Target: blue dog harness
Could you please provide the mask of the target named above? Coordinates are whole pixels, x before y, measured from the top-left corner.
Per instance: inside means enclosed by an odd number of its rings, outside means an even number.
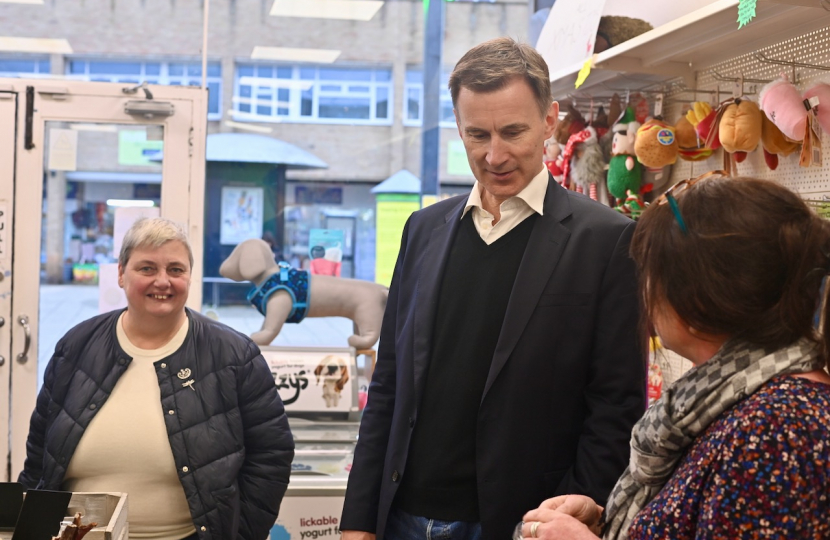
[[[259,286],[250,291],[247,296],[247,300],[265,317],[266,311],[266,304],[269,297],[279,290],[285,290],[291,296],[293,307],[286,321],[290,323],[298,323],[303,320],[308,310],[310,293],[309,288],[309,271],[293,269],[287,262],[279,262],[279,271],[271,276]]]

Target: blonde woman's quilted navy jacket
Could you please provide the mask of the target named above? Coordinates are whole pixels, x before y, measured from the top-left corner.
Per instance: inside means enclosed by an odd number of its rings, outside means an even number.
[[[201,540],[264,540],[274,523],[288,483],[294,446],[287,419],[270,371],[257,346],[246,336],[188,309],[190,326],[183,345],[171,355],[155,363],[161,394],[160,412],[173,410],[176,414],[164,414],[170,446],[194,524]],[[18,480],[29,488],[59,489],[72,456],[87,426],[106,402],[118,380],[132,360],[119,345],[116,335],[116,324],[121,311],[115,311],[89,319],[70,330],[59,342],[46,370],[44,384],[31,419],[25,466]],[[183,385],[178,373],[189,369],[194,389]]]

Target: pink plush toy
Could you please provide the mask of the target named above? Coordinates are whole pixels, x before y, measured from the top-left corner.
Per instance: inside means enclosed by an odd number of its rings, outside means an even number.
[[[761,91],[759,98],[759,106],[769,119],[791,140],[800,141],[804,140],[807,118],[807,110],[803,103],[803,99],[794,85],[790,83],[786,76],[782,77],[766,85]]]
[[[830,134],[830,84],[824,83],[818,83],[805,91],[803,98],[808,99],[815,97],[819,97],[820,103],[817,108],[817,117],[819,124],[826,134]]]

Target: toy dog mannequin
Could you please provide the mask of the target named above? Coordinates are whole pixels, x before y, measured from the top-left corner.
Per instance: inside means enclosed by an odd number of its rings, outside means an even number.
[[[235,281],[251,281],[256,287],[249,295],[249,299],[265,317],[261,330],[252,334],[251,339],[259,345],[268,345],[276,338],[285,322],[299,322],[305,317],[317,317],[340,316],[350,318],[355,324],[357,333],[348,338],[349,345],[357,349],[371,348],[379,338],[381,324],[389,289],[381,285],[366,281],[317,275],[292,268],[286,263],[277,263],[267,243],[259,239],[249,239],[236,246],[229,257],[220,265],[219,274]]]

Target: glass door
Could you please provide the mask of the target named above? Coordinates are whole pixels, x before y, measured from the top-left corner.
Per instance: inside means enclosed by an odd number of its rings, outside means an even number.
[[[117,257],[123,232],[140,216],[162,215],[185,225],[194,248],[195,260],[201,260],[204,180],[204,148],[206,121],[206,93],[196,88],[151,86],[135,87],[121,84],[42,80],[0,80],[0,88],[10,85],[17,102],[14,139],[15,161],[11,184],[14,190],[13,253],[10,330],[11,350],[11,374],[10,479],[15,479],[23,464],[29,420],[46,366],[56,343],[69,328],[90,317],[126,304],[117,283]],[[201,305],[201,289],[194,285],[187,304],[197,310]],[[195,284],[202,279],[198,266],[192,274]]]

